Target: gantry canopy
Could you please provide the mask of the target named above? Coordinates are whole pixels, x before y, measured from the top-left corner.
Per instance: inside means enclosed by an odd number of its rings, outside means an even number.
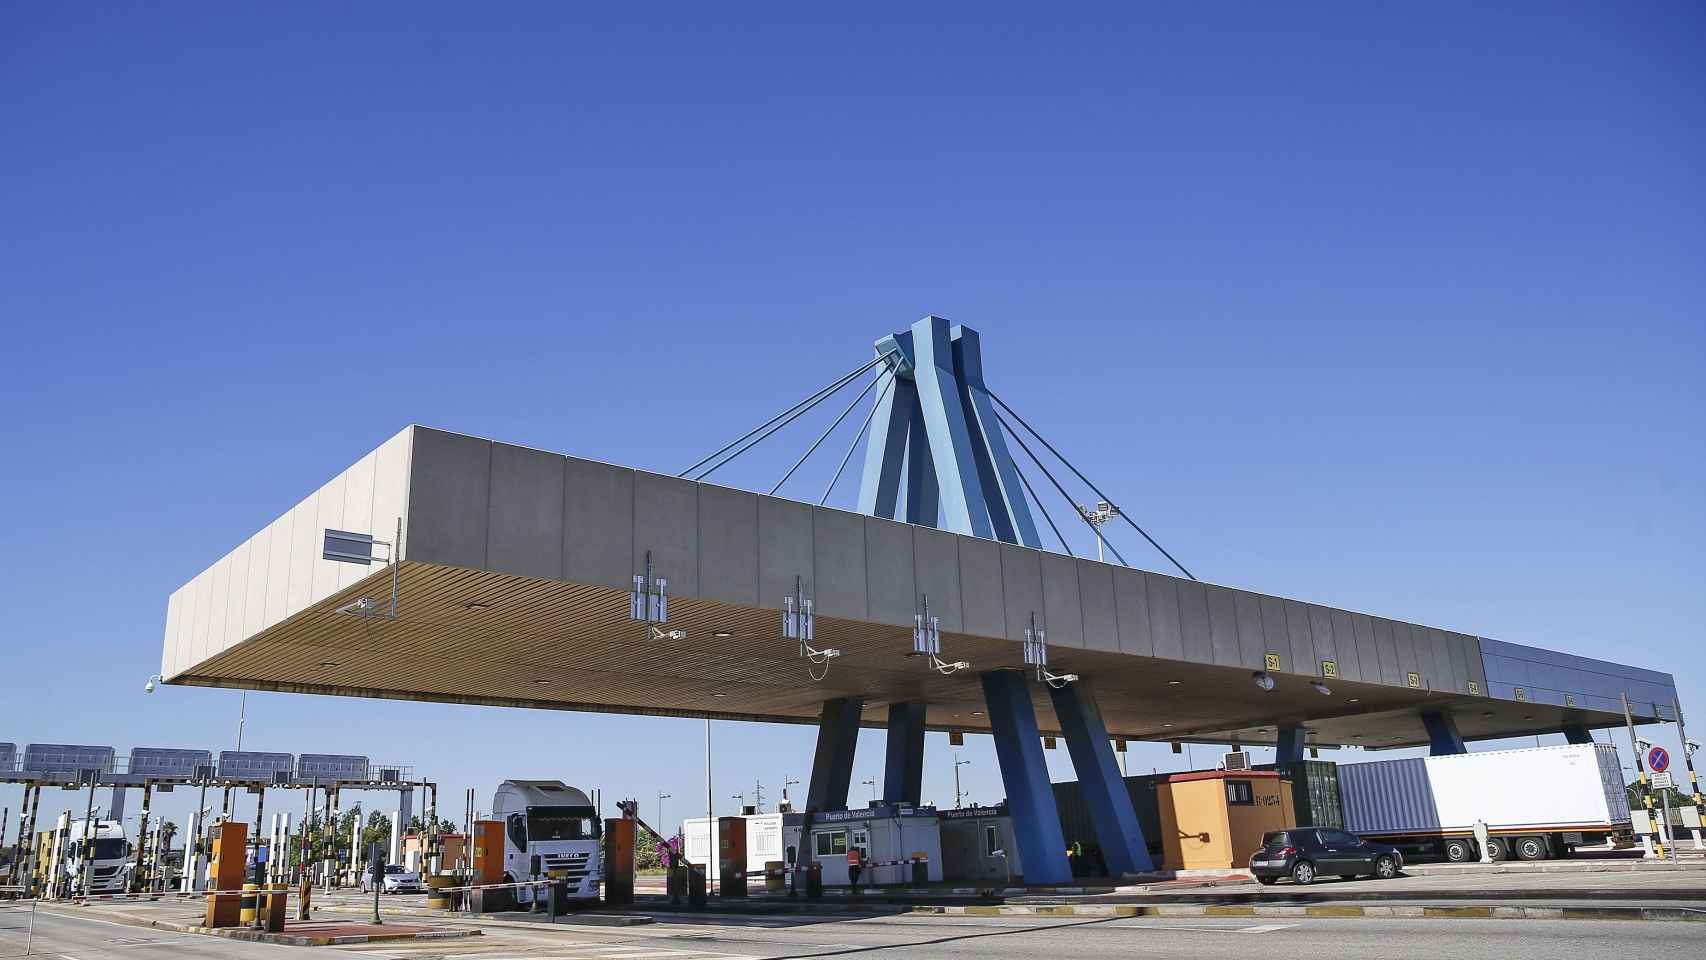
[[[1675,685],[1668,674],[1106,563],[411,425],[398,433],[173,593],[167,607],[162,673],[169,683],[504,706],[813,723],[827,697],[862,695],[868,724],[881,725],[887,702],[925,700],[930,729],[987,731],[978,673],[1023,666],[1022,639],[1032,618],[1047,631],[1052,669],[1079,674],[1096,691],[1110,735],[1149,740],[1273,742],[1278,724],[1304,723],[1311,743],[1388,747],[1429,743],[1421,712],[1447,712],[1466,739],[1504,737],[1623,723],[1620,695],[1628,695],[1638,720],[1671,719]],[[396,619],[339,611],[368,596],[382,614],[389,604],[392,571],[322,559],[323,533],[330,528],[390,539],[401,524]],[[817,646],[841,649],[825,680],[812,681],[795,641],[783,637],[781,610],[798,583],[815,604]],[[649,639],[644,625],[629,619],[631,589],[649,553],[655,575],[668,580],[669,628],[686,631],[685,639]],[[945,658],[972,662],[972,670],[943,677],[912,655],[914,618],[925,598],[941,622]],[[1047,692],[1037,684],[1034,699],[1041,730],[1057,730]],[[1251,681],[1264,669],[1277,681],[1269,693]]]

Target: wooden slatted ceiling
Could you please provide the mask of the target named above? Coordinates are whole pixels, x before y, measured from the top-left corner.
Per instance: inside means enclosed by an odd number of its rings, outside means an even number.
[[[978,673],[991,669],[1023,667],[1021,644],[999,639],[944,633],[944,658],[971,660],[974,669],[945,678],[911,655],[911,630],[886,625],[818,617],[816,646],[842,649],[824,682],[812,681],[793,641],[781,637],[779,612],[706,601],[671,598],[669,627],[688,631],[686,641],[648,641],[641,625],[628,620],[628,594],[606,588],[407,562],[401,570],[399,619],[363,618],[336,611],[361,596],[388,597],[390,573],[383,571],[172,678],[175,683],[469,703],[815,723],[823,699],[855,694],[867,697],[866,723],[882,725],[890,701],[926,700],[928,725],[936,729],[988,730]],[[1272,694],[1255,689],[1248,670],[1052,646],[1051,665],[1058,672],[1077,672],[1093,685],[1111,734],[1139,739],[1271,740],[1274,723],[1308,720],[1328,743],[1360,733],[1381,745],[1427,742],[1415,711],[1424,702],[1478,708],[1460,722],[1468,736],[1485,723],[1478,709],[1492,700],[1335,681],[1336,698],[1321,698],[1302,678],[1286,677]],[[1033,696],[1043,731],[1058,730],[1046,691],[1037,683]],[[1518,703],[1525,715],[1540,709],[1557,729],[1556,710]],[[1502,709],[1493,726],[1527,723]]]

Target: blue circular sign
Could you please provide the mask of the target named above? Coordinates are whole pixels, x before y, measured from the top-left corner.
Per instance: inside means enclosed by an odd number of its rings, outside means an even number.
[[[1648,766],[1653,773],[1662,773],[1668,768],[1670,761],[1668,753],[1664,748],[1655,745],[1649,751],[1647,756]]]

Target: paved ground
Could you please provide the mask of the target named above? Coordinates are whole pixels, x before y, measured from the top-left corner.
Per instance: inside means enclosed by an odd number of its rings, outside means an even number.
[[[1306,920],[1295,922],[1254,922],[1247,920],[1059,920],[1036,918],[962,918],[901,916],[854,919],[826,917],[753,918],[713,926],[676,922],[624,930],[561,927],[550,931],[491,931],[478,942],[412,945],[407,950],[378,945],[332,949],[397,960],[500,960],[725,960],[860,956],[873,958],[964,958],[968,960],[1026,960],[1047,956],[1091,960],[1133,957],[1182,958],[1247,958],[1252,956],[1395,957],[1427,955],[1432,960],[1512,960],[1615,956],[1698,956],[1706,951],[1706,925],[1675,923],[1611,923],[1580,921],[1402,921]]]
[[[614,928],[573,925],[483,926],[481,938],[337,947],[280,947],[128,927],[84,916],[68,917],[42,911],[37,914],[35,954],[67,960],[151,960],[164,957],[262,958],[316,951],[329,958],[352,953],[379,960],[775,960],[810,957],[941,958],[972,960],[1025,960],[1048,956],[1095,960],[1129,957],[1186,958],[1246,958],[1252,956],[1386,957],[1427,956],[1432,960],[1517,960],[1566,957],[1706,955],[1706,923],[1512,920],[1401,920],[1198,918],[1073,919],[1069,918],[809,915],[703,918],[665,916],[645,927]],[[0,958],[20,955],[27,914],[15,908],[0,909]]]

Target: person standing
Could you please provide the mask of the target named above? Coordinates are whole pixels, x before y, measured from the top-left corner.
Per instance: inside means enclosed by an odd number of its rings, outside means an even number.
[[[1473,825],[1474,836],[1480,852],[1480,862],[1484,864],[1493,863],[1488,824],[1482,819],[1478,818]]]
[[[857,895],[859,882],[863,869],[863,849],[853,845],[848,851],[847,857],[848,871],[852,893]]]

